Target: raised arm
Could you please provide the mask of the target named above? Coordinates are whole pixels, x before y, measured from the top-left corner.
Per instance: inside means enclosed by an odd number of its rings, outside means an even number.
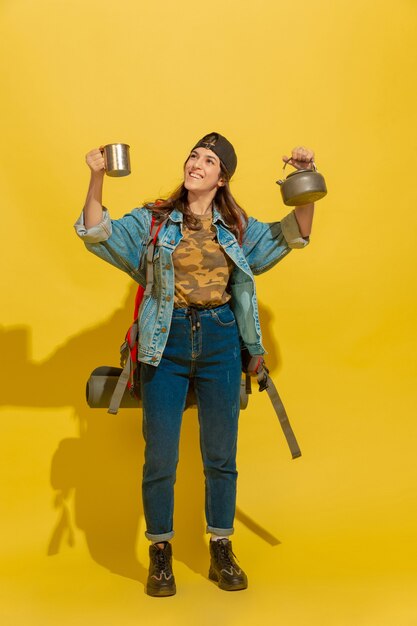
[[[91,172],[90,181],[83,211],[84,215],[84,224],[87,229],[99,225],[103,218],[102,199],[103,181],[105,172],[104,167],[104,158],[99,148],[96,148],[87,153],[85,160]]]
[[[312,169],[314,158],[314,151],[303,146],[297,146],[292,151],[291,157],[283,156],[283,161],[291,164],[297,169]],[[302,237],[308,237],[311,233],[314,211],[314,203],[299,206],[294,208],[294,213],[299,226],[300,232]]]
[[[102,204],[103,179],[105,174],[103,157],[100,148],[96,148],[87,153],[85,158],[91,173],[89,186],[83,211],[74,225],[77,235],[82,239],[88,250],[118,268],[127,273],[139,282],[144,278],[139,271],[139,263],[144,246],[149,237],[152,214],[146,209],[135,209],[120,219],[112,220],[107,209]]]

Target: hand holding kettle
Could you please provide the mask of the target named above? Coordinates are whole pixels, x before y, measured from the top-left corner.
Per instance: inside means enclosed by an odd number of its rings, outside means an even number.
[[[276,182],[280,185],[282,197],[285,205],[290,206],[301,206],[315,202],[324,197],[327,193],[326,184],[324,178],[317,170],[314,160],[314,151],[303,146],[293,148],[291,157],[283,156],[284,168],[288,164],[292,165],[296,170],[290,173],[285,180],[281,179]]]
[[[281,157],[285,164],[290,164],[294,166],[297,170],[302,169],[313,169],[314,151],[310,149],[303,146],[300,146],[293,148],[291,157],[285,156]]]

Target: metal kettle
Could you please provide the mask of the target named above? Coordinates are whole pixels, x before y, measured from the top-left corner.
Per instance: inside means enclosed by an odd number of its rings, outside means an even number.
[[[280,187],[284,204],[288,206],[298,206],[314,202],[324,197],[327,193],[326,183],[323,176],[318,172],[314,161],[312,161],[313,169],[300,169],[290,173],[285,180],[280,179],[276,182]],[[285,162],[284,169],[289,161]]]

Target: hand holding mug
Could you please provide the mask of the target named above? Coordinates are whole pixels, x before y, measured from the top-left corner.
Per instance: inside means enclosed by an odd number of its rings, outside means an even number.
[[[105,173],[109,176],[114,177],[120,177],[129,175],[131,171],[130,165],[129,144],[114,143],[101,146],[99,148],[91,150],[86,156],[86,161],[88,165],[93,173]]]
[[[96,174],[101,173],[104,175],[105,171],[105,164],[103,154],[101,148],[95,148],[87,153],[85,158],[86,162],[92,173]]]

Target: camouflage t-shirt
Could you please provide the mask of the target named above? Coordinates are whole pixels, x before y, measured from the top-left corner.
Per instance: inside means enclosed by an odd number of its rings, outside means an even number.
[[[184,223],[183,228],[183,237],[173,254],[173,262],[175,274],[174,308],[181,308],[192,306],[209,308],[222,305],[229,300],[231,296],[226,290],[234,263],[225,253],[217,241],[217,235],[211,216],[201,218],[202,229],[197,231],[188,229]]]

